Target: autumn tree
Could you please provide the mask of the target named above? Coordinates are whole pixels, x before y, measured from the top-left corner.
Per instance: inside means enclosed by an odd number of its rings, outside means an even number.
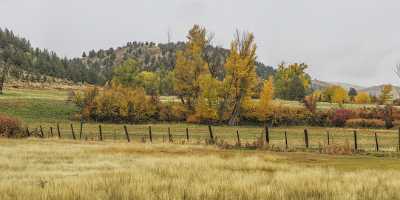
[[[268,78],[270,79],[264,81],[263,88],[260,95],[259,106],[258,104],[259,119],[260,117],[262,121],[268,112],[272,103],[272,101],[274,97],[274,89],[273,78],[272,76]]]
[[[348,96],[348,92],[342,87],[339,86],[335,87],[334,92],[332,98],[332,103],[344,104],[349,98]]]
[[[192,29],[189,32],[187,38],[188,40],[185,47],[183,51],[178,51],[176,57],[176,65],[174,71],[174,86],[175,92],[182,102],[185,105],[191,110],[193,111],[198,98],[200,94],[200,85],[199,81],[201,76],[209,74],[208,66],[203,57],[203,53],[206,46],[209,41],[206,36],[207,33],[205,28],[201,27],[198,25],[194,25]]]
[[[147,95],[151,96],[151,97],[153,101],[157,101],[158,100],[160,85],[160,78],[157,73],[145,71],[143,71],[138,74],[138,78],[137,78],[140,85],[144,88]]]
[[[228,101],[230,117],[229,120],[229,125],[237,125],[240,121],[241,110],[244,102],[244,99],[251,96],[252,92],[257,84],[257,80],[255,68],[256,52],[256,45],[254,41],[254,35],[251,33],[245,33],[241,34],[237,31],[235,40],[231,44],[230,53],[226,61],[225,66],[226,75],[224,80],[225,88],[225,94],[229,94],[228,97]]]
[[[348,99],[348,92],[342,87],[338,85],[333,85],[324,89],[323,93],[323,97],[325,101],[332,103],[336,103],[341,104],[345,103]]]
[[[360,104],[367,104],[371,102],[371,98],[369,94],[366,92],[359,92],[355,97],[354,99],[355,103]]]
[[[301,62],[301,64],[297,63],[286,65],[282,62],[278,67],[278,69],[275,75],[275,84],[276,94],[278,98],[290,100],[303,100],[306,95],[310,90],[311,83],[311,79],[309,75],[305,71],[309,66]]]
[[[393,100],[393,96],[392,92],[393,88],[392,85],[388,84],[386,85],[384,85],[381,91],[381,93],[379,97],[380,104],[391,104]]]
[[[213,78],[211,74],[206,74],[208,75],[201,76],[199,80],[200,86],[200,95],[196,104],[195,109],[195,113],[189,121],[205,123],[212,123],[221,120],[218,114],[218,110],[220,102],[220,93],[222,88],[222,82],[214,78]]]

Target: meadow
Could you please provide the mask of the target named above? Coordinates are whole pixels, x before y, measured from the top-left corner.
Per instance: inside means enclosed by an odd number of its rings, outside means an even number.
[[[109,142],[73,141],[72,140],[40,139],[8,140],[0,139],[0,199],[161,199],[342,199],[397,199],[400,195],[400,162],[395,158],[386,157],[382,158],[367,156],[334,156],[310,153],[299,153],[269,152],[253,150],[244,150],[236,151],[219,149],[214,146],[191,145],[155,144]]]
[[[397,152],[398,130],[357,129],[360,153],[353,153],[353,129],[316,127],[279,127],[270,129],[270,144],[266,147],[247,148],[247,145],[263,139],[263,126],[251,125],[237,127],[219,126],[212,127],[215,136],[220,144],[226,143],[236,145],[236,131],[239,130],[242,146],[234,146],[227,148],[223,145],[211,145],[206,143],[208,136],[208,126],[182,123],[127,124],[127,128],[131,138],[129,144],[125,138],[123,124],[91,123],[83,124],[82,139],[72,140],[71,123],[78,138],[80,122],[70,120],[77,108],[68,100],[68,91],[58,90],[44,90],[10,89],[0,99],[0,112],[19,118],[33,131],[42,125],[46,138],[0,139],[0,199],[400,199],[400,156]],[[304,128],[308,129],[310,140],[310,150],[304,147]],[[375,152],[374,132],[378,133],[381,145],[380,152]],[[148,132],[150,125],[154,139],[153,143],[149,143]],[[289,148],[284,148],[284,131],[287,132]],[[62,138],[57,138],[55,129],[59,122]],[[99,125],[102,125],[103,141],[99,141]],[[328,151],[332,147],[343,147],[344,151]],[[168,141],[168,127],[171,131],[173,142]],[[331,145],[327,145],[327,132],[330,133]],[[50,127],[54,128],[54,137],[49,137]],[[190,141],[186,140],[186,127],[190,133]]]

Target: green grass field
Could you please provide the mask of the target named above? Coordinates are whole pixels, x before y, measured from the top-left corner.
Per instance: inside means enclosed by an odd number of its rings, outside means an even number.
[[[270,129],[270,145],[266,147],[246,148],[264,136],[262,126],[213,126],[213,133],[221,146],[205,144],[209,135],[208,126],[182,123],[162,123],[127,125],[132,142],[128,143],[125,138],[123,124],[101,124],[104,141],[98,141],[100,124],[92,122],[83,125],[82,140],[71,140],[72,136],[70,124],[73,124],[75,134],[79,139],[80,123],[69,119],[78,110],[71,102],[67,102],[68,91],[13,89],[0,96],[0,112],[20,118],[31,131],[38,131],[41,125],[46,136],[50,135],[50,127],[53,128],[54,137],[42,139],[37,138],[19,139],[0,139],[0,199],[398,199],[400,186],[400,156],[397,152],[398,134],[397,130],[382,130],[358,129],[358,146],[361,151],[352,155],[353,143],[353,130],[341,128],[308,127],[311,149],[304,148],[304,127],[282,127]],[[239,130],[242,147],[224,148],[221,143],[236,144],[236,130]],[[375,152],[375,131],[379,135],[380,152]],[[60,124],[62,139],[57,139],[56,124]],[[152,127],[153,144],[149,143],[148,126]],[[284,131],[287,132],[289,149],[285,149]],[[168,142],[168,127],[171,131],[173,142]],[[190,140],[186,142],[186,127],[190,132]],[[329,131],[331,145],[327,146],[327,131]],[[340,149],[330,151],[332,147]]]

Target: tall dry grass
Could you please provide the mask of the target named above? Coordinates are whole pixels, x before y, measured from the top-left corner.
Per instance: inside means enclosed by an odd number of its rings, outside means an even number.
[[[318,167],[290,162],[285,162],[281,155],[255,151],[250,153],[245,151],[220,150],[210,146],[202,146],[132,143],[134,144],[103,142],[77,142],[58,140],[12,140],[0,139],[0,199],[160,199],[341,199],[398,199],[400,195],[400,171],[377,169],[344,171],[330,167]]]

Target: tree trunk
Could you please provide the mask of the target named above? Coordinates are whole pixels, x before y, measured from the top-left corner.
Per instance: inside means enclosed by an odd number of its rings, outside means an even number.
[[[231,117],[228,124],[231,126],[235,126],[239,124],[240,120],[240,112],[242,99],[242,95],[238,95],[240,96],[237,98],[236,98],[233,110],[231,116]]]
[[[0,94],[3,94],[4,83],[5,81],[6,75],[6,71],[7,70],[3,69],[2,74],[0,78]]]

